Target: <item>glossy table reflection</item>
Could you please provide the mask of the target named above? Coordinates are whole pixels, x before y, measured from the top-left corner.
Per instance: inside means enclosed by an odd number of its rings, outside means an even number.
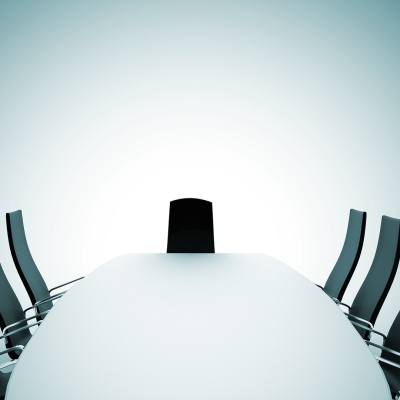
[[[39,399],[44,400],[98,399],[183,400],[217,400],[298,399],[311,400],[364,399],[390,399],[389,389],[379,366],[359,335],[334,303],[316,286],[282,262],[264,255],[218,254],[127,254],[107,262],[74,286],[54,307],[28,344],[14,370],[5,400]]]

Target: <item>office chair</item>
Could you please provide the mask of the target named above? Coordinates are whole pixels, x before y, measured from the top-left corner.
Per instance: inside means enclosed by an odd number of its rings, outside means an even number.
[[[370,331],[359,327],[359,325],[367,326],[372,329],[381,308],[384,302],[395,277],[398,266],[400,253],[400,220],[386,216],[382,217],[380,232],[376,252],[370,269],[364,281],[356,295],[351,306],[338,301],[337,304],[342,305],[348,308],[348,313],[345,313],[364,339],[370,339]]]
[[[167,248],[167,253],[215,253],[213,227],[212,203],[204,200],[191,198],[186,198],[175,200],[170,202],[169,224]]]
[[[341,301],[345,291],[355,270],[359,260],[364,240],[367,213],[352,209],[351,208],[350,212],[346,236],[341,252],[337,261],[328,278],[324,287],[317,285],[328,295],[335,300]]]
[[[44,315],[43,312],[50,310],[53,305],[52,301],[61,297],[66,291],[51,295],[52,291],[77,281],[85,277],[78,278],[55,287],[49,290],[42,276],[33,259],[28,246],[25,233],[21,210],[16,211],[6,214],[7,229],[9,244],[14,263],[31,301],[36,307],[39,315],[43,315],[37,319],[43,319]]]

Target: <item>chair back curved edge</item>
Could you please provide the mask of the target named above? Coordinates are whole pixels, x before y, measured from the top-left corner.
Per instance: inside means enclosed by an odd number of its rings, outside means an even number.
[[[43,278],[34,261],[28,246],[25,233],[21,210],[17,210],[6,214],[7,232],[10,249],[15,266],[31,301],[32,305],[41,300],[50,296],[48,288]],[[52,302],[48,302],[37,308],[39,312],[50,310],[52,306]],[[38,317],[39,320],[43,318]]]
[[[24,319],[25,317],[22,307],[3,270],[3,269],[0,263],[0,327],[2,331],[9,325]],[[25,346],[32,336],[28,329],[16,333],[7,337],[6,348],[10,348],[19,345]],[[8,352],[10,358],[15,359],[19,358],[20,350]],[[21,328],[27,325],[27,321],[23,321],[15,328]]]
[[[344,243],[340,254],[336,263],[329,276],[323,289],[328,295],[341,301],[358,263],[361,253],[364,241],[367,213],[353,209],[350,209],[349,218],[347,230]]]

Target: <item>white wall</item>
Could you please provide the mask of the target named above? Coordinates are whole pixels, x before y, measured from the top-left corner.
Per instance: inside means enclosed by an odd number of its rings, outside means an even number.
[[[382,214],[400,218],[398,171],[400,84],[400,5],[393,1],[201,1],[97,1],[24,1],[0,3],[0,33],[1,185],[0,212],[5,216],[0,234],[0,261],[25,307],[29,302],[13,266],[6,235],[5,212],[22,209],[30,249],[49,286],[86,274],[110,258],[126,252],[166,252],[169,201],[183,197],[197,197],[213,201],[216,252],[261,252],[282,260],[312,280],[323,284],[334,264],[343,243],[350,207],[368,212],[365,244],[358,268],[344,299],[350,303],[366,274],[374,254]],[[376,326],[386,331],[400,308],[400,279],[398,275]]]

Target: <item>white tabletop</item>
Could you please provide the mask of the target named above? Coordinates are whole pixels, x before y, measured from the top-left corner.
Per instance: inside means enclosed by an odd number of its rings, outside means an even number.
[[[26,347],[14,370],[9,383],[6,400],[38,399],[43,400],[113,399],[168,400],[214,400],[302,399],[306,400],[371,399],[390,399],[390,393],[382,371],[364,342],[336,305],[316,286],[282,262],[264,255],[216,254],[127,254],[107,262],[74,286],[54,307]]]

